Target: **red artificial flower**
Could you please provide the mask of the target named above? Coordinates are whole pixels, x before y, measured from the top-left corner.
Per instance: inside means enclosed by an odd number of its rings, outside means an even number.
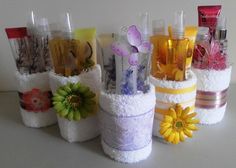
[[[23,100],[24,107],[27,111],[40,112],[46,112],[51,106],[51,101],[50,96],[51,98],[50,92],[46,91],[44,92],[39,89],[33,88],[32,90],[27,92],[23,93],[22,98],[22,102]]]

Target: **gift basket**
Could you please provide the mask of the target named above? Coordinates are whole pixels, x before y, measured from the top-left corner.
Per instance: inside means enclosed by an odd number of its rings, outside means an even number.
[[[184,15],[183,10],[175,13],[175,21],[173,25],[168,27],[168,36],[165,30],[165,24],[164,20],[153,20],[153,36],[150,37],[153,47],[152,59],[151,82],[155,87],[156,97],[155,115],[153,127],[153,135],[158,137],[170,143],[177,144],[181,141],[183,142],[186,137],[192,137],[193,131],[197,130],[196,124],[199,122],[196,118],[196,113],[194,112],[196,95],[196,87],[197,82],[196,75],[190,70],[195,39],[197,31],[197,27],[184,25]]]
[[[96,64],[96,29],[92,28],[76,29],[73,28],[71,17],[68,12],[61,18],[62,22],[53,27],[51,31],[52,36],[49,41],[49,46],[53,64],[53,68],[54,70],[49,73],[50,86],[53,94],[53,104],[57,114],[58,122],[61,134],[63,138],[70,142],[75,142],[77,141],[82,142],[93,138],[99,135],[97,116],[97,100],[101,82],[101,71],[100,66]]]
[[[150,56],[151,52],[151,45],[148,39],[147,28],[148,14],[141,15],[144,25],[140,26],[133,25],[125,27],[122,27],[119,34],[102,35],[99,37],[99,41],[102,51],[102,57],[103,87],[100,93],[99,104],[99,121],[101,132],[102,146],[104,151],[107,155],[115,160],[122,162],[129,163],[137,162],[145,159],[150,155],[152,148],[152,130],[155,102],[155,91],[154,86],[150,84],[148,80]]]
[[[232,66],[229,64],[227,50],[227,39],[226,18],[220,14],[221,12],[221,5],[215,6],[198,6],[199,22],[199,29],[197,37],[194,51],[193,62],[193,70],[198,78],[197,87],[196,112],[198,113],[201,124],[212,124],[220,122],[223,118],[226,110],[227,100],[227,92],[229,85],[231,76],[231,72]]]
[[[15,73],[17,90],[19,95],[20,103],[20,111],[24,124],[29,127],[43,127],[51,125],[56,123],[56,116],[53,110],[51,101],[52,95],[49,84],[48,75],[48,71],[51,70],[51,60],[49,54],[49,49],[48,42],[50,37],[49,26],[46,18],[39,18],[35,16],[33,12],[31,12],[31,18],[26,27],[6,28],[7,37],[8,37],[17,68],[16,75]]]

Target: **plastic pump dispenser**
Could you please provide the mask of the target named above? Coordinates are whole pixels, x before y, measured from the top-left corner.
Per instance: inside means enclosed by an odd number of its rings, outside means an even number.
[[[160,20],[153,20],[152,25],[153,35],[165,35],[165,21],[162,19],[158,19]]]
[[[149,40],[150,31],[149,30],[150,21],[149,20],[149,13],[147,12],[140,14],[140,25],[141,31],[143,35],[144,40],[147,41]]]
[[[173,29],[173,39],[183,39],[184,37],[184,12],[182,11],[177,12],[175,13],[175,17]]]
[[[67,11],[63,16],[62,14],[61,21],[62,31],[63,31],[65,38],[72,39],[73,37],[73,29],[72,20],[70,15]]]

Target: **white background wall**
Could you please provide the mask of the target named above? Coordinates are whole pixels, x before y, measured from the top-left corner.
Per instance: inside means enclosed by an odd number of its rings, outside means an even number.
[[[14,81],[15,64],[5,32],[5,27],[25,26],[30,10],[34,10],[38,15],[46,17],[51,21],[55,21],[60,13],[68,11],[72,14],[74,23],[78,27],[89,27],[93,26],[97,28],[98,33],[111,32],[117,31],[120,26],[136,23],[138,14],[146,11],[150,13],[152,19],[164,18],[169,25],[172,21],[174,11],[183,9],[187,16],[187,23],[197,25],[197,5],[204,5],[221,4],[223,7],[223,12],[228,20],[228,35],[229,45],[228,50],[231,62],[236,62],[236,45],[235,41],[236,35],[236,0],[227,0],[223,1],[215,0],[144,0],[0,0],[0,91],[14,90],[16,87]],[[232,81],[236,83],[236,75],[232,75]],[[236,69],[234,69],[233,74],[236,74]]]

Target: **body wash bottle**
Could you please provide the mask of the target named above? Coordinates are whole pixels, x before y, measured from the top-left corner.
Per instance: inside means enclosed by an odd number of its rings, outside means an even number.
[[[167,77],[165,71],[161,68],[165,66],[167,62],[166,60],[168,52],[167,52],[168,50],[167,45],[168,47],[168,43],[169,35],[168,37],[165,33],[165,24],[164,20],[160,19],[161,20],[155,20],[152,22],[153,36],[150,37],[150,40],[153,46],[152,59],[152,65],[151,74],[155,77],[161,79],[166,79]]]
[[[175,23],[172,29],[172,37],[168,42],[168,51],[167,64],[169,68],[168,67],[168,71],[172,71],[167,73],[172,75],[170,76],[169,76],[168,80],[181,81],[185,80],[186,76],[185,74],[186,70],[186,60],[189,42],[189,40],[185,38],[184,37],[184,15],[183,11],[179,11],[181,12],[176,12],[175,17]]]

